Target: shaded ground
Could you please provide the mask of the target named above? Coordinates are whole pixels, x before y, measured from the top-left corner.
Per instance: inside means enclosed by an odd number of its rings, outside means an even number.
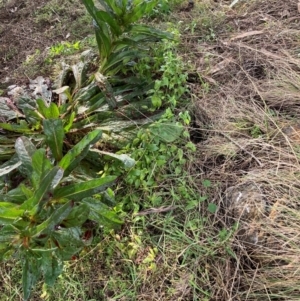
[[[50,66],[44,63],[48,53],[47,48],[61,42],[68,41],[80,41],[93,31],[90,18],[86,14],[83,5],[77,1],[67,0],[50,0],[52,1],[41,0],[29,1],[2,0],[0,6],[0,88],[4,88],[9,84],[28,81],[28,77],[33,78],[44,73],[49,73]]]

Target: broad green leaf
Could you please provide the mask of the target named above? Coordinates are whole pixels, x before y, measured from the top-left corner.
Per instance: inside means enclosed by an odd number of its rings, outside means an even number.
[[[35,206],[39,204],[39,208],[40,207],[48,200],[50,196],[46,197],[46,194],[50,191],[55,188],[55,187],[59,182],[63,176],[63,170],[60,168],[56,166],[57,167],[53,167],[50,171],[46,171],[42,177],[39,186],[34,193],[33,197],[32,197],[23,203],[20,207],[21,209],[32,210]],[[45,201],[44,199],[45,196]]]
[[[124,5],[122,5],[122,0],[115,1],[113,0],[98,0],[100,3],[105,9],[107,11],[118,16],[119,17],[123,15],[121,14],[125,12],[124,7]]]
[[[140,35],[146,36],[152,39],[160,40],[163,39],[172,39],[173,37],[171,33],[161,31],[149,26],[145,25],[133,24],[130,28],[130,33],[134,36],[139,34]]]
[[[169,143],[173,142],[179,138],[183,130],[183,126],[173,123],[156,123],[149,127],[150,132],[154,135],[156,136],[162,141]]]
[[[119,218],[116,212],[115,212],[110,208],[109,207],[98,200],[93,198],[84,198],[82,201],[83,203],[88,205],[90,209],[90,212],[89,219],[95,221],[108,229],[118,229],[123,223]]]
[[[55,119],[59,118],[59,110],[56,104],[52,102],[51,103],[49,107],[45,104],[45,101],[41,99],[37,99],[36,101],[38,105],[38,109],[41,114],[47,119]]]
[[[48,105],[47,107],[43,99],[40,98],[36,100],[36,102],[38,106],[38,110],[45,118],[49,118],[45,115],[49,115],[47,114],[48,112],[48,108],[49,110]]]
[[[68,119],[66,124],[64,126],[64,132],[67,133],[68,133],[71,128],[73,124],[74,118],[75,120],[76,113],[74,112],[72,112]]]
[[[9,120],[14,119],[19,116],[23,116],[13,104],[9,106],[7,105],[12,101],[8,98],[4,97],[0,97],[0,116],[6,117],[5,118],[5,120]]]
[[[54,199],[68,198],[69,199],[76,201],[81,201],[83,198],[88,197],[103,191],[113,183],[113,181],[117,178],[114,176],[108,176],[103,178],[95,179],[89,181],[78,183],[73,184],[63,187],[56,188],[53,195]]]
[[[109,36],[110,35],[106,35],[103,30],[98,27],[95,30],[96,39],[98,46],[98,47],[102,61],[108,57],[112,49],[112,42]],[[101,26],[103,26],[102,24]]]
[[[145,36],[134,36],[136,37],[128,38],[130,37],[125,37],[118,40],[114,43],[115,47],[115,51],[118,50],[118,51],[122,49],[126,46],[129,46],[133,48],[137,48],[142,50],[145,51],[149,50],[149,46],[145,43],[148,41],[149,43],[149,37]]]
[[[36,227],[32,233],[31,232],[32,237],[37,237],[43,234],[49,234],[54,231],[55,227],[55,226],[60,225],[60,224],[63,220],[67,218],[72,209],[72,206],[71,201],[69,201],[55,210],[51,216],[45,221]]]
[[[32,253],[26,253],[24,258],[22,259],[23,267],[22,281],[23,289],[24,301],[25,301],[29,300],[30,294],[32,289],[40,277],[41,275],[41,271],[40,267],[41,261],[34,257]]]
[[[6,194],[3,196],[4,200],[4,201],[13,203],[17,204],[21,204],[33,195],[33,192],[23,184],[19,184],[17,188],[11,190]]]
[[[32,172],[32,156],[36,150],[35,146],[32,143],[28,138],[23,136],[24,137],[19,137],[16,141],[15,146],[16,152],[22,164],[20,167],[20,171],[29,177],[31,176]]]
[[[44,276],[44,279],[46,284],[51,287],[54,285],[57,278],[62,272],[63,270],[63,262],[57,258],[53,256],[50,252],[43,252],[42,255],[42,263],[41,268],[43,272]]]
[[[46,137],[46,141],[51,150],[52,154],[56,161],[57,161],[61,160],[62,156],[62,152],[64,135],[64,131],[63,124],[62,120],[58,119],[46,119],[44,120],[43,121],[44,133]]]
[[[94,152],[114,158],[121,161],[124,165],[126,168],[130,168],[134,166],[136,162],[134,162],[136,161],[128,156],[129,155],[123,154],[116,154],[108,152],[97,150],[99,149],[90,149],[90,151]]]
[[[90,211],[89,207],[85,204],[79,204],[78,206],[74,207],[68,216],[62,223],[63,226],[67,228],[72,227],[80,226],[88,219],[89,215],[89,211]]]
[[[1,166],[0,167],[0,177],[5,175],[9,173],[13,170],[19,167],[22,163],[17,155],[14,155],[11,159],[6,162]]]
[[[115,36],[117,36],[121,35],[122,31],[118,24],[117,23],[114,17],[110,14],[104,11],[98,11],[95,13],[97,20],[100,20],[108,24],[109,25],[112,32]]]
[[[41,178],[43,174],[47,171],[51,170],[52,166],[51,162],[49,160],[46,156],[46,150],[44,149],[39,149],[33,154],[32,159],[32,163],[33,171],[31,176],[31,180],[34,188],[37,189],[40,183]]]
[[[90,147],[94,144],[100,139],[102,135],[102,131],[100,130],[95,130],[91,132],[90,132],[63,157],[59,164],[59,166],[65,170],[64,172],[64,176],[68,176],[74,168],[76,168],[80,161],[85,157],[88,152]]]
[[[33,132],[24,121],[23,123],[17,124],[19,125],[7,123],[0,123],[0,128],[2,128],[2,129],[18,133],[27,134],[33,133]]]
[[[109,73],[114,74],[116,73],[124,67],[122,64],[127,63],[134,60],[135,59],[143,57],[144,55],[146,55],[139,51],[135,50],[128,50],[124,51],[119,51],[115,53],[112,53],[107,60],[101,67],[101,71],[104,75]]]
[[[20,209],[18,205],[8,202],[0,202],[0,225],[11,224],[15,219],[20,217],[23,215],[24,211],[25,210]]]
[[[138,21],[140,19],[145,16],[148,10],[152,9],[157,5],[157,1],[151,0],[153,1],[142,1],[138,3],[135,3],[131,9],[131,11],[129,11],[124,15],[124,19],[126,23],[127,24],[131,24]]]
[[[0,237],[0,243],[12,243],[15,239],[19,237],[19,234],[17,230],[10,224],[11,225],[6,225],[1,228]]]
[[[33,110],[26,108],[24,108],[23,111],[26,117],[26,120],[31,127],[32,130],[33,128],[37,130],[40,129],[41,125],[41,121],[43,118],[43,116],[36,110],[33,111]]]
[[[52,102],[51,103],[49,107],[49,118],[47,115],[46,117],[50,119],[50,118],[54,118],[55,119],[59,118],[60,112],[59,114],[59,110],[56,104]]]
[[[88,85],[87,86],[82,88],[78,91],[74,97],[74,101],[77,101],[83,105],[89,103],[91,99],[98,94],[99,94],[100,90],[100,89],[97,84],[93,81]]]
[[[74,227],[70,228],[63,228],[57,231],[54,231],[51,236],[51,240],[55,242],[56,247],[58,244],[59,248],[57,251],[56,254],[62,260],[70,260],[72,256],[73,255],[80,251],[84,246],[85,245],[81,238],[82,234],[83,234],[80,227]]]
[[[17,99],[17,107],[23,111],[23,113],[25,109],[30,109],[28,110],[34,111],[36,108],[36,103],[35,99],[30,98],[26,96],[21,96],[21,97]]]

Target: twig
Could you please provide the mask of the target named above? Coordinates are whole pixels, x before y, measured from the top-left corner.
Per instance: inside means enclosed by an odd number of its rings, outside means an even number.
[[[177,206],[169,206],[165,207],[166,206],[157,208],[152,208],[136,213],[135,216],[142,216],[155,213],[161,213],[171,211],[177,208]]]

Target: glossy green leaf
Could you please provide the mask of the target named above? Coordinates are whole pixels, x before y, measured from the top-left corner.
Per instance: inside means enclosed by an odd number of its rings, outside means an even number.
[[[128,50],[124,51],[120,51],[111,54],[103,66],[101,66],[101,72],[105,74],[109,74],[107,73],[109,72],[113,74],[116,73],[124,67],[125,66],[121,64],[127,63],[130,61],[135,60],[133,59],[144,57],[142,56],[146,55],[139,51],[135,50]]]
[[[6,148],[2,149],[4,148],[0,147],[0,161],[4,161],[8,160],[15,154],[15,150],[14,149]]]
[[[97,11],[95,14],[97,20],[100,20],[108,24],[109,25],[111,30],[113,34],[117,36],[121,34],[122,32],[120,27],[117,23],[114,17],[110,14],[104,11]]]
[[[15,240],[18,236],[19,234],[16,229],[16,228],[9,224],[10,225],[5,225],[1,228],[0,237],[0,243],[10,243]]]
[[[101,151],[97,149],[90,149],[91,152],[95,152],[101,155],[101,154],[104,155],[114,158],[122,162],[126,168],[130,168],[134,166],[136,162],[134,162],[136,161],[128,156],[129,155],[123,154],[116,154],[104,151]]]
[[[72,209],[72,210],[68,216],[62,223],[63,226],[67,228],[72,227],[80,226],[88,219],[89,215],[89,211],[90,211],[89,207],[85,204],[80,204]]]
[[[46,141],[48,146],[50,147],[52,154],[56,161],[57,161],[61,160],[62,156],[62,152],[64,135],[64,131],[63,124],[62,120],[58,119],[47,119],[43,120],[44,133],[46,137]]]
[[[53,195],[54,199],[67,198],[76,201],[81,201],[83,198],[88,197],[103,191],[113,183],[116,178],[115,176],[108,176],[103,178],[95,179],[89,181],[78,183],[73,184],[63,187],[56,188]]]
[[[16,218],[20,217],[24,214],[24,210],[20,209],[18,205],[8,202],[0,202],[0,225],[3,225],[12,223]]]
[[[152,0],[150,1],[140,1],[134,5],[131,6],[133,6],[130,11],[127,12],[127,14],[125,14],[124,19],[125,19],[127,24],[130,24],[136,22],[143,17],[148,13],[156,6],[158,1]]]
[[[45,149],[39,149],[33,154],[32,159],[32,163],[33,171],[31,177],[32,184],[35,189],[39,186],[42,176],[45,172],[51,170],[52,166],[52,165],[49,159],[47,158]]]
[[[89,219],[94,221],[100,224],[108,229],[118,229],[123,223],[119,218],[116,212],[115,212],[110,208],[109,207],[98,200],[93,198],[85,198],[81,201],[85,204],[89,206],[90,210],[90,212]]]
[[[157,40],[166,39],[172,39],[173,37],[171,33],[161,31],[149,26],[145,25],[134,24],[130,26],[130,31],[133,36],[141,35],[149,37],[152,41],[153,38]]]
[[[30,124],[31,129],[39,130],[41,127],[41,120],[43,119],[42,116],[37,110],[33,111],[29,109],[24,109],[24,113],[26,117],[26,121]]]
[[[5,175],[9,173],[20,166],[22,164],[18,156],[16,155],[13,156],[13,157],[2,165],[0,167],[0,177]]]
[[[22,164],[19,169],[23,173],[29,177],[30,177],[31,174],[33,169],[32,168],[32,156],[36,150],[35,146],[33,144],[28,138],[23,136],[24,137],[19,137],[16,141],[15,146],[16,152]]]
[[[98,0],[102,7],[107,11],[118,16],[121,16],[124,11],[122,8],[122,0],[121,1],[103,0]]]
[[[100,139],[102,135],[102,131],[100,130],[95,130],[91,132],[90,132],[63,157],[59,164],[59,166],[65,170],[64,172],[64,176],[65,176],[69,175],[74,168],[76,168],[80,161],[85,157],[88,152],[90,147],[94,144]]]
[[[61,224],[62,221],[67,218],[67,217],[70,213],[72,209],[71,201],[69,201],[55,210],[49,218],[35,228],[34,229],[31,234],[33,237],[37,237],[43,234],[49,234],[54,231],[56,226]]]
[[[25,258],[24,257],[22,261],[23,263],[23,267],[22,279],[23,291],[24,299],[25,301],[29,300],[30,294],[32,290],[32,289],[40,277],[41,275],[40,265],[41,261],[37,260],[33,255],[32,253],[26,253]]]
[[[4,201],[13,203],[17,204],[21,204],[29,198],[33,196],[33,192],[23,184],[21,184],[16,187],[16,188],[9,191],[8,192],[8,193],[3,196]]]
[[[0,128],[2,128],[2,129],[18,133],[27,134],[33,133],[33,132],[28,126],[26,123],[18,124],[19,125],[7,123],[0,123]]]
[[[39,112],[46,118],[49,119],[55,119],[59,118],[59,110],[56,104],[52,102],[51,102],[50,106],[48,106],[46,105],[44,100],[40,99],[37,99],[36,101],[37,103]]]
[[[50,171],[46,171],[42,177],[39,186],[34,193],[33,197],[32,197],[22,204],[20,208],[28,210],[33,210],[34,207],[39,204],[39,207],[41,207],[43,203],[47,201],[49,197],[45,195],[54,188],[59,182],[63,176],[63,170],[60,168],[56,166],[57,167],[53,167]],[[44,199],[45,196],[45,201]]]
[[[42,263],[41,268],[43,272],[45,283],[50,287],[54,285],[57,278],[62,272],[63,270],[63,262],[57,258],[52,255],[51,252],[43,252],[42,255]]]
[[[101,30],[98,26],[95,30],[96,39],[98,46],[99,52],[102,59],[102,61],[109,56],[110,53],[112,49],[112,42],[109,36],[110,35],[106,35],[102,28]],[[102,24],[101,26],[103,26]],[[104,25],[105,27],[105,24]]]
[[[0,116],[6,117],[5,118],[5,120],[10,120],[22,115],[14,105],[7,105],[12,101],[8,98],[4,97],[0,97]]]
[[[35,99],[33,99],[28,96],[21,96],[21,97],[17,99],[17,107],[23,111],[25,110],[23,109],[28,109],[32,111],[34,111],[36,108],[36,103]]]
[[[73,124],[74,118],[75,120],[76,113],[74,112],[73,111],[67,120],[66,124],[64,126],[64,132],[67,133],[68,133],[71,128]]]
[[[72,256],[73,255],[80,251],[85,244],[84,243],[81,238],[82,234],[83,234],[81,228],[79,227],[74,227],[70,228],[62,228],[58,231],[54,231],[51,236],[52,241],[55,241],[55,245],[58,245],[59,247],[56,254],[60,257],[61,260],[70,260]]]

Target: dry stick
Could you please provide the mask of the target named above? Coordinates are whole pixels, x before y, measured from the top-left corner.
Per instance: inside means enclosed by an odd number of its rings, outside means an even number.
[[[152,208],[151,208],[147,210],[136,213],[135,216],[142,216],[155,213],[161,213],[171,211],[177,208],[179,206],[166,206],[168,207]]]
[[[233,300],[231,296],[232,296],[233,288],[234,290],[235,281],[234,281],[237,277],[238,272],[240,264],[240,258],[236,258],[237,263],[236,264],[236,268],[234,272],[234,274],[232,278],[232,282],[230,290],[230,300]]]
[[[254,283],[254,281],[256,278],[256,276],[258,272],[258,266],[256,266],[255,274],[253,275],[251,283],[246,296],[246,300],[248,300],[248,298]]]

